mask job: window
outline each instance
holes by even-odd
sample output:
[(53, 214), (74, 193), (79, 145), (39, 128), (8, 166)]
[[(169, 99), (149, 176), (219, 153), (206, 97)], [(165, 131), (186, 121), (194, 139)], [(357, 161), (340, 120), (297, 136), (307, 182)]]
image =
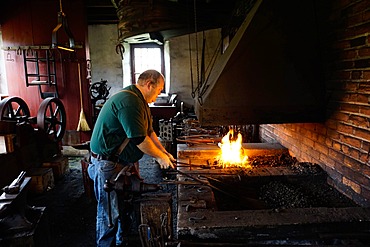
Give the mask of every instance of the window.
[[(140, 44), (131, 44), (131, 56), (132, 74), (131, 72), (132, 79), (132, 83), (135, 84), (140, 74), (144, 71), (148, 69), (154, 69), (159, 71), (164, 75), (164, 61), (163, 46), (153, 43), (142, 43)], [(161, 93), (165, 93), (165, 86), (163, 92)]]

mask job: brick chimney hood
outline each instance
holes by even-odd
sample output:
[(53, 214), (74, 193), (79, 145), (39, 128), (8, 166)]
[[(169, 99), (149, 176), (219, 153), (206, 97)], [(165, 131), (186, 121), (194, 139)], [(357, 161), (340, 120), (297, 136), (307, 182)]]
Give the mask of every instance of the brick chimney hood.
[(195, 98), (195, 111), (199, 120), (203, 125), (208, 126), (238, 124), (321, 122), (324, 118), (324, 90), (322, 74), (320, 67), (321, 63), (319, 53), (317, 27), (315, 16), (315, 6), (313, 0), (283, 0), (279, 1), (267, 0), (257, 0), (247, 15), (244, 21), (224, 52), (218, 56), (207, 81), (203, 83)]

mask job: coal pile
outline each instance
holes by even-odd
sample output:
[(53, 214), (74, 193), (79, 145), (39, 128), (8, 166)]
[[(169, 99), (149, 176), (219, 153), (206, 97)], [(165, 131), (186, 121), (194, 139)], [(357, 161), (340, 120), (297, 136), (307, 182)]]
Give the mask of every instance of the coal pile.
[(259, 193), (261, 199), (269, 205), (269, 208), (277, 209), (294, 208), (328, 207), (351, 207), (356, 206), (352, 201), (330, 186), (324, 181), (310, 181), (304, 180), (292, 182), (275, 180), (261, 186)]
[(251, 164), (252, 168), (255, 167), (288, 167), (296, 172), (301, 175), (318, 174), (323, 174), (325, 173), (319, 165), (317, 164), (312, 163), (308, 162), (298, 162), (296, 158), (289, 155), (283, 154), (281, 155), (271, 155), (257, 156), (249, 157), (249, 163)]
[[(345, 196), (327, 183), (327, 173), (317, 164), (306, 162), (299, 162), (292, 156), (284, 154), (282, 155), (269, 155), (249, 157), (249, 163), (252, 168), (237, 168), (237, 176), (223, 177), (216, 178), (220, 181), (216, 184), (213, 180), (209, 181), (222, 190), (227, 192), (225, 193), (214, 191), (219, 210), (251, 210), (250, 205), (243, 205), (243, 202), (236, 200), (235, 192), (240, 193), (241, 198), (247, 196), (252, 199), (261, 201), (265, 206), (266, 209), (307, 208), (318, 207), (352, 207), (357, 205), (354, 202)], [(267, 171), (272, 167), (277, 168), (281, 167), (290, 170), (292, 174), (273, 176), (275, 175), (265, 176), (247, 176), (261, 169)], [(227, 193), (233, 194), (234, 198), (227, 197)]]

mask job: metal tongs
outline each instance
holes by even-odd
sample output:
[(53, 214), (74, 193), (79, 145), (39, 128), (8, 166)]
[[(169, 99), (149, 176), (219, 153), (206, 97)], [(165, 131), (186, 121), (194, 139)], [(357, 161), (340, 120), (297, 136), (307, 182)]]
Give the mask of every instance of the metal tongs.
[[(254, 208), (265, 209), (266, 207), (265, 203), (259, 200), (253, 198), (237, 195), (230, 192), (226, 191), (203, 180), (185, 172), (183, 172), (177, 169), (176, 164), (174, 164), (174, 168), (170, 168), (170, 171), (172, 171), (189, 178), (196, 182), (200, 183), (202, 185), (207, 186), (223, 194), (233, 198), (239, 201), (241, 200), (246, 203), (250, 205), (254, 205)], [(207, 180), (210, 179), (206, 176), (202, 175), (202, 177), (206, 178)], [(178, 163), (182, 163), (180, 162), (175, 162)]]

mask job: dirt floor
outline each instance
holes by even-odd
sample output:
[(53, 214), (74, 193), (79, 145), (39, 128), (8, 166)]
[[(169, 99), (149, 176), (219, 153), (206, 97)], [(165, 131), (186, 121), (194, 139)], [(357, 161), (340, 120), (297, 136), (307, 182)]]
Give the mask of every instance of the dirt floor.
[[(70, 171), (61, 178), (55, 181), (55, 187), (48, 191), (40, 195), (29, 195), (28, 204), (31, 206), (39, 206), (46, 207), (46, 219), (48, 220), (49, 232), (49, 243), (45, 246), (52, 246), (56, 247), (61, 246), (65, 247), (84, 246), (95, 246), (95, 228), (96, 206), (95, 200), (88, 197), (84, 190), (81, 162), (82, 156), (68, 156)], [(144, 178), (144, 182), (149, 183), (159, 183), (162, 179), (162, 172), (152, 158), (148, 156), (144, 156), (142, 160), (139, 161), (140, 165), (140, 175)], [(141, 246), (139, 237), (136, 229), (132, 229), (129, 238), (130, 246)]]

